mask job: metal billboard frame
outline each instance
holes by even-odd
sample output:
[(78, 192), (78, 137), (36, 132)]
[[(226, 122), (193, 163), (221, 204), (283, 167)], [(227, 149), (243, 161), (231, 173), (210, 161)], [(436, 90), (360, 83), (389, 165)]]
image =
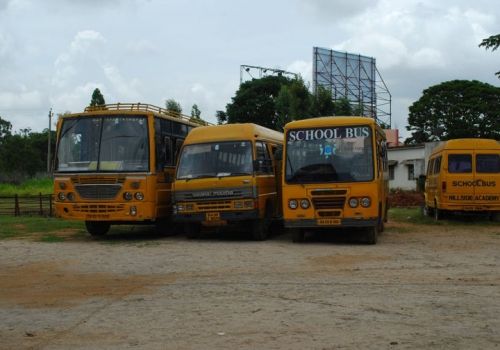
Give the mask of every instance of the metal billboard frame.
[(319, 86), (330, 92), (334, 101), (345, 97), (352, 105), (358, 105), (361, 109), (362, 114), (376, 119), (379, 124), (391, 125), (391, 103), (392, 97), (380, 73), (376, 67), (376, 62), (375, 58), (366, 56), (316, 47), (313, 47), (313, 91), (315, 94)]

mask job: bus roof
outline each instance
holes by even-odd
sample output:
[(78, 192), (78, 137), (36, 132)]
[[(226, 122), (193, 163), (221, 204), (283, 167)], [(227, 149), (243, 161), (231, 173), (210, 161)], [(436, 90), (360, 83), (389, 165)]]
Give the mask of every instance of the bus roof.
[(285, 125), (285, 129), (302, 128), (318, 127), (322, 127), (352, 125), (368, 125), (376, 124), (375, 119), (370, 117), (354, 116), (330, 116), (326, 117), (321, 117), (306, 119), (299, 120), (290, 122)]
[(151, 114), (155, 116), (193, 126), (205, 125), (209, 125), (209, 123), (202, 120), (198, 121), (194, 121), (188, 116), (159, 107), (153, 105), (141, 103), (117, 103), (115, 104), (108, 104), (100, 106), (90, 106), (85, 108), (84, 112), (70, 114), (62, 116), (62, 119), (79, 117), (83, 116), (124, 115)]
[(240, 140), (251, 140), (255, 139), (273, 141), (279, 143), (283, 143), (283, 134), (279, 132), (251, 123), (244, 123), (242, 124), (238, 123), (236, 124), (227, 124), (221, 125), (205, 126), (193, 129), (188, 135), (185, 141), (185, 144), (189, 144), (210, 142)]
[(496, 150), (500, 151), (500, 142), (493, 139), (469, 138), (464, 138), (460, 139), (454, 139), (446, 141), (434, 148), (431, 153), (433, 154), (439, 152), (443, 150), (458, 150), (479, 149), (483, 149)]

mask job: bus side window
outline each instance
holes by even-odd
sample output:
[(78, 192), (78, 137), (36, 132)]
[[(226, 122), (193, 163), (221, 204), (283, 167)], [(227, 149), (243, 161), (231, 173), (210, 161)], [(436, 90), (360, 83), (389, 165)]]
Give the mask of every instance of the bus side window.
[(427, 174), (428, 175), (432, 175), (434, 173), (433, 170), (435, 159), (434, 157), (433, 159), (429, 159), (428, 163)]
[(272, 165), (268, 150), (267, 149), (266, 144), (260, 141), (256, 141), (256, 158), (258, 166), (258, 167), (257, 171), (261, 173), (272, 173)]
[(434, 167), (433, 171), (434, 169), (434, 174), (438, 174), (440, 173), (441, 163), (442, 156), (440, 156), (435, 159)]
[(172, 162), (172, 141), (171, 137), (167, 136), (165, 136), (163, 140), (163, 144), (164, 150), (163, 152), (164, 156), (164, 164), (165, 166), (169, 166), (173, 165)]
[(177, 138), (175, 144), (174, 160), (174, 164), (172, 165), (176, 165), (177, 163), (177, 162), (181, 147), (182, 147), (184, 140), (184, 139)]

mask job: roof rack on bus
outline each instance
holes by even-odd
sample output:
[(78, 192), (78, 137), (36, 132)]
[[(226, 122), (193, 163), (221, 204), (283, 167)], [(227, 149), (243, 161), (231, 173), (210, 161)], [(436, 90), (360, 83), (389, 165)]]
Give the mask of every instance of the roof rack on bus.
[(203, 125), (213, 125), (213, 124), (201, 119), (193, 118), (174, 111), (169, 110), (149, 104), (141, 103), (116, 103), (114, 104), (108, 104), (96, 106), (89, 106), (85, 108), (85, 112), (92, 112), (104, 110), (112, 110), (135, 111), (139, 111), (152, 112), (169, 116), (175, 118), (191, 122), (196, 124)]

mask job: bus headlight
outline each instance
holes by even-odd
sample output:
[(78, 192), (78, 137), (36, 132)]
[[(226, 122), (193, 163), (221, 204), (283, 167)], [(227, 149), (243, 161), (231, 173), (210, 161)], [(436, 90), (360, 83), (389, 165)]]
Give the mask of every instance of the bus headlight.
[(310, 207), (310, 203), (308, 199), (301, 199), (300, 201), (300, 205), (302, 209), (308, 209)]
[(132, 193), (128, 192), (126, 192), (123, 194), (123, 198), (128, 201), (132, 200), (133, 196)]
[(289, 199), (288, 205), (290, 209), (297, 209), (298, 205), (298, 204), (297, 200), (293, 199), (291, 199), (290, 201)]
[(75, 194), (73, 192), (69, 192), (67, 195), (67, 199), (70, 201), (74, 201), (75, 199)]
[(356, 198), (350, 198), (349, 201), (349, 206), (352, 208), (356, 208), (358, 205), (358, 199)]
[(141, 201), (144, 200), (144, 194), (141, 192), (137, 192), (136, 191), (135, 196), (136, 199)]
[(130, 212), (129, 210), (131, 216), (136, 216), (137, 214), (137, 208), (135, 206), (131, 206), (130, 208)]
[(66, 195), (62, 192), (59, 192), (58, 194), (58, 198), (60, 201), (64, 201), (66, 199)]
[(363, 197), (360, 202), (362, 207), (365, 207), (366, 208), (370, 206), (371, 205), (371, 201), (369, 197)]

